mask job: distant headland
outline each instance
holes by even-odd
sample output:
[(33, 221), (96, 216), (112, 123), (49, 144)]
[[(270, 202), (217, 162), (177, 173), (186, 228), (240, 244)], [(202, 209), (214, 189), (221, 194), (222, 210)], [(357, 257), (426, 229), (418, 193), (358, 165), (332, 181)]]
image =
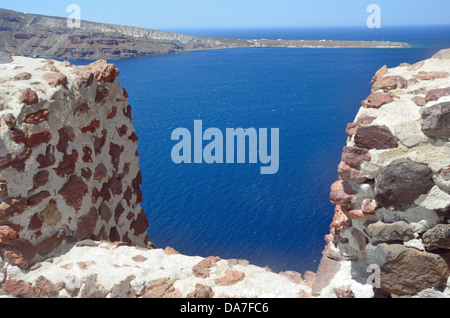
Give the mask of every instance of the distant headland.
[(68, 28), (66, 18), (38, 15), (0, 9), (0, 50), (10, 53), (16, 53), (32, 57), (39, 57), (59, 59), (82, 59), (86, 60), (105, 59), (118, 59), (180, 53), (199, 50), (239, 48), (260, 47), (315, 48), (410, 48), (409, 44), (401, 42), (375, 41), (354, 41), (263, 39), (240, 39), (201, 37), (134, 27), (82, 21), (80, 28)]

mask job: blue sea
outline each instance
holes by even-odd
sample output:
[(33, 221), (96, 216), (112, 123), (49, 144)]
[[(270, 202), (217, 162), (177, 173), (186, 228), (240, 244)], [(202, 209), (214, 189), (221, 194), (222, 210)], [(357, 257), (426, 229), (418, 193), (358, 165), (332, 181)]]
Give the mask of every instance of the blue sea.
[[(431, 27), (361, 28), (245, 29), (169, 30), (192, 35), (219, 37), (282, 39), (371, 40), (402, 41), (412, 44), (412, 49), (313, 49), (257, 48), (215, 50), (114, 61), (121, 73), (119, 79), (130, 95), (129, 102), (133, 107), (134, 122), (139, 139), (140, 164), (143, 176), (144, 207), (150, 223), (148, 231), (150, 239), (159, 249), (171, 246), (183, 254), (197, 256), (219, 256), (224, 259), (247, 259), (254, 265), (267, 266), (275, 272), (290, 270), (301, 272), (317, 270), (335, 208), (329, 201), (330, 186), (338, 177), (337, 170), (342, 150), (346, 142), (346, 125), (354, 120), (361, 103), (370, 93), (370, 82), (375, 72), (384, 65), (394, 67), (404, 62), (413, 63), (430, 57), (442, 48), (450, 48), (450, 26)], [(223, 131), (227, 128), (280, 128), (280, 165), (278, 173), (273, 175), (260, 175), (260, 164), (173, 164), (170, 151), (176, 142), (171, 140), (172, 130), (181, 127), (188, 128), (193, 134), (194, 120), (202, 120), (204, 129), (214, 127)]]

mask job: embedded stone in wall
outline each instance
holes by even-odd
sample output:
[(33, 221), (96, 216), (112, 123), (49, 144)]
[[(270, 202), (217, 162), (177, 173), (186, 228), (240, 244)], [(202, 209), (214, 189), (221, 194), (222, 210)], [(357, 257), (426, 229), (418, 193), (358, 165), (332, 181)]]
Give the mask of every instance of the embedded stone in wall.
[(398, 144), (397, 138), (394, 136), (389, 128), (384, 126), (371, 125), (373, 126), (360, 127), (357, 131), (355, 137), (355, 143), (360, 147), (370, 149), (379, 149), (377, 150), (397, 148)]
[(433, 138), (450, 138), (450, 102), (438, 104), (425, 108), (422, 113), (423, 121), (422, 126), (422, 130), (424, 133), (426, 135)]
[(416, 163), (408, 159), (400, 159), (393, 162), (388, 166), (381, 169), (375, 181), (375, 199), (383, 208), (398, 210), (404, 210), (415, 205), (414, 201), (421, 195), (426, 194), (434, 185), (431, 169), (426, 165)]

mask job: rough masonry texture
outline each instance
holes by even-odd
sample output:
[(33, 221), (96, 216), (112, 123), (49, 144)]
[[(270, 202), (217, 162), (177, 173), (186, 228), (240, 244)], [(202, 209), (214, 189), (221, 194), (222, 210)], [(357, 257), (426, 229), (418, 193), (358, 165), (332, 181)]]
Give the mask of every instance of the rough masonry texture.
[(372, 91), (369, 97), (361, 103), (361, 107), (354, 121), (347, 126), (348, 140), (342, 154), (342, 161), (338, 169), (339, 179), (331, 188), (331, 201), (336, 207), (329, 234), (325, 238), (327, 243), (312, 291), (314, 297), (340, 297), (344, 294), (353, 297), (450, 297), (450, 120), (450, 49), (440, 51), (432, 58), (412, 65), (405, 63), (395, 68), (389, 69), (385, 66), (378, 71), (372, 81)]
[(28, 58), (16, 56), (11, 63), (0, 64), (0, 249), (10, 263), (26, 269), (47, 256), (59, 246), (87, 239), (118, 241), (133, 245), (145, 247), (148, 241), (147, 233), (148, 221), (140, 205), (142, 198), (137, 139), (132, 123), (131, 108), (127, 102), (127, 94), (118, 81), (119, 70), (113, 65), (101, 60), (87, 66), (73, 66), (68, 62)]

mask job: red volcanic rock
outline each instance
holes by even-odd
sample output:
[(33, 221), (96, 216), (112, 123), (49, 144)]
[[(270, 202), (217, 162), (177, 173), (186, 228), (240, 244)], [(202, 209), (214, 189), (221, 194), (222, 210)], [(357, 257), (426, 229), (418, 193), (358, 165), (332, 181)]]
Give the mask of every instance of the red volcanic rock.
[(225, 274), (226, 275), (215, 280), (215, 284), (219, 286), (231, 286), (236, 284), (243, 280), (245, 278), (245, 274), (241, 272), (234, 270), (233, 271), (229, 271)]
[(61, 245), (66, 238), (66, 234), (64, 230), (61, 230), (50, 237), (42, 241), (37, 247), (37, 251), (39, 255), (47, 255), (51, 252), (56, 248)]
[(23, 80), (27, 80), (31, 79), (32, 76), (33, 75), (27, 72), (23, 72), (21, 73), (20, 73), (16, 75), (11, 79), (15, 81)]
[(39, 164), (39, 168), (46, 168), (51, 166), (56, 163), (55, 162), (54, 150), (54, 146), (50, 145), (48, 145), (46, 149), (46, 154), (44, 155), (39, 155), (36, 160), (40, 165)]
[(424, 97), (418, 96), (416, 96), (411, 99), (417, 106), (422, 107), (426, 105), (426, 99)]
[(0, 222), (2, 222), (6, 221), (10, 218), (15, 215), (19, 215), (25, 212), (26, 209), (28, 205), (28, 201), (24, 199), (7, 199), (0, 203)]
[(26, 138), (25, 134), (22, 130), (16, 129), (11, 129), (10, 132), (10, 136), (13, 141), (18, 144), (25, 144), (26, 142)]
[(120, 156), (124, 150), (124, 146), (120, 146), (114, 143), (111, 143), (110, 145), (110, 149), (109, 153), (111, 157), (111, 161), (115, 169), (118, 170), (119, 166), (120, 158)]
[(340, 162), (338, 169), (338, 173), (344, 181), (346, 181), (358, 183), (362, 183), (366, 181), (366, 178), (364, 177), (362, 172), (358, 170), (351, 167), (344, 162)]
[(3, 291), (10, 294), (15, 297), (31, 297), (35, 296), (33, 287), (29, 284), (23, 281), (15, 280), (8, 277), (5, 281), (1, 286)]
[(96, 80), (100, 82), (101, 81), (113, 83), (115, 80), (119, 75), (119, 71), (115, 66), (114, 64), (110, 64), (105, 60), (99, 60), (87, 66), (92, 70), (92, 71)]
[(132, 299), (137, 298), (137, 297), (136, 293), (131, 285), (131, 281), (136, 277), (132, 276), (131, 276), (126, 279), (120, 283), (114, 286), (113, 287), (110, 294), (110, 298), (128, 299)]
[(385, 93), (392, 90), (398, 89), (402, 89), (407, 88), (408, 84), (406, 79), (400, 76), (385, 76), (375, 82), (372, 87), (374, 92), (379, 90), (383, 90)]
[(111, 111), (111, 112), (107, 114), (107, 118), (110, 119), (111, 119), (115, 117), (116, 117), (117, 113), (117, 109), (118, 110), (116, 106), (114, 106)]
[(100, 121), (97, 119), (92, 120), (92, 121), (89, 126), (81, 128), (81, 130), (83, 133), (87, 133), (89, 132), (94, 133), (99, 127), (100, 129)]
[(107, 175), (107, 170), (103, 164), (99, 164), (96, 168), (94, 172), (94, 180), (96, 180), (100, 181), (104, 179)]
[(96, 155), (100, 154), (104, 145), (106, 141), (107, 135), (107, 131), (106, 129), (102, 131), (102, 137), (99, 137), (101, 138), (95, 136), (94, 139), (94, 150)]
[(47, 129), (39, 133), (33, 134), (28, 135), (26, 138), (26, 145), (31, 148), (37, 147), (43, 143), (47, 143), (51, 140), (52, 136), (48, 130)]
[(78, 158), (78, 152), (75, 150), (73, 150), (72, 154), (68, 155), (70, 154), (65, 153), (63, 159), (60, 163), (58, 167), (54, 169), (57, 175), (61, 177), (65, 177), (71, 174), (75, 171), (76, 165)]
[(365, 115), (361, 115), (357, 120), (356, 122), (350, 123), (347, 126), (347, 127), (346, 131), (349, 136), (353, 136), (357, 131), (360, 127), (364, 127), (370, 125), (376, 118)]
[(378, 70), (373, 78), (371, 83), (373, 84), (382, 78), (386, 75), (388, 68), (387, 70), (387, 65), (385, 65), (380, 69)]
[(73, 174), (68, 181), (58, 193), (58, 194), (62, 196), (67, 205), (72, 207), (77, 211), (81, 205), (83, 198), (88, 192), (88, 188), (81, 178)]
[(14, 115), (10, 113), (7, 113), (2, 117), (4, 121), (8, 127), (8, 128), (13, 129), (15, 127), (16, 123), (16, 119)]
[(359, 146), (364, 148), (381, 150), (382, 149), (390, 149), (398, 147), (398, 142), (396, 138), (389, 129), (385, 126), (376, 126), (372, 126), (360, 127), (357, 131), (355, 138), (355, 143)]
[(19, 172), (24, 172), (25, 170), (25, 163), (30, 157), (32, 153), (31, 149), (27, 147), (28, 148), (25, 148), (23, 152), (18, 154), (9, 154), (4, 157), (0, 157), (0, 171), (4, 169), (6, 169), (10, 167), (14, 169)]
[(32, 196), (28, 199), (28, 204), (31, 208), (32, 207), (39, 205), (42, 201), (51, 196), (49, 192), (47, 191), (43, 191), (41, 192), (36, 194)]
[(367, 99), (362, 102), (361, 103), (362, 106), (366, 108), (375, 108), (377, 109), (381, 107), (386, 104), (390, 103), (394, 100), (392, 96), (388, 94), (378, 93), (372, 93)]
[(73, 128), (68, 126), (64, 126), (64, 127), (58, 130), (59, 136), (59, 140), (57, 146), (56, 145), (57, 150), (64, 153), (67, 149), (70, 142), (75, 140), (75, 134)]
[(137, 236), (141, 235), (141, 234), (145, 233), (145, 232), (149, 226), (149, 222), (145, 213), (142, 209), (141, 211), (136, 218), (136, 220), (131, 223), (131, 229), (134, 230), (134, 235)]
[(11, 242), (5, 246), (5, 255), (8, 259), (11, 264), (19, 267), (26, 270), (29, 266), (32, 259), (33, 260), (37, 253), (36, 248), (28, 241), (23, 239), (19, 239)]
[(75, 239), (78, 241), (91, 238), (92, 235), (94, 231), (99, 217), (99, 213), (95, 207), (92, 207), (89, 212), (89, 213), (80, 217), (77, 224), (77, 228), (75, 236)]
[(200, 299), (207, 299), (212, 298), (214, 297), (214, 293), (211, 287), (200, 284), (196, 284), (195, 289), (195, 290), (187, 295), (187, 298)]
[(85, 178), (88, 182), (91, 178), (92, 176), (92, 170), (89, 168), (83, 168), (81, 172), (82, 177)]
[(104, 105), (106, 102), (109, 92), (108, 88), (103, 86), (98, 86), (97, 89), (95, 98), (95, 102), (101, 105)]
[(67, 78), (64, 74), (57, 72), (54, 72), (50, 73), (44, 74), (43, 79), (47, 81), (48, 85), (55, 87), (58, 86), (66, 86), (68, 82)]
[(193, 272), (196, 277), (202, 278), (206, 278), (210, 277), (210, 273), (209, 271), (211, 267), (216, 266), (218, 266), (215, 264), (221, 260), (219, 257), (211, 257), (213, 256), (206, 258), (193, 267)]
[(17, 239), (19, 236), (19, 234), (17, 230), (15, 229), (10, 225), (0, 225), (0, 244), (6, 244)]
[(338, 205), (348, 205), (351, 201), (353, 197), (356, 193), (351, 187), (348, 183), (342, 180), (339, 180), (334, 183), (331, 187), (331, 191), (330, 196), (331, 203)]
[(48, 120), (48, 116), (50, 115), (50, 110), (46, 109), (42, 110), (41, 110), (32, 114), (27, 115), (25, 119), (25, 123), (32, 124), (38, 124)]
[(347, 164), (353, 167), (357, 167), (362, 161), (370, 161), (371, 157), (368, 149), (356, 147), (344, 147), (342, 154), (341, 160)]
[(40, 219), (38, 214), (34, 214), (30, 219), (30, 224), (29, 222), (28, 228), (31, 230), (36, 230), (41, 229), (43, 224), (41, 219)]
[(29, 88), (27, 88), (24, 92), (19, 99), (18, 103), (24, 103), (28, 105), (30, 105), (37, 104), (39, 101), (38, 97), (35, 91)]
[(417, 80), (434, 80), (438, 78), (448, 78), (449, 76), (449, 72), (444, 72), (432, 71), (428, 72), (422, 71), (412, 77)]
[(49, 173), (47, 170), (43, 170), (34, 175), (33, 178), (33, 188), (29, 191), (33, 191), (43, 186), (48, 183), (49, 177)]
[(446, 96), (450, 96), (450, 89), (436, 89), (428, 91), (425, 98), (427, 102), (430, 101), (438, 100), (440, 98)]
[(110, 179), (108, 183), (109, 183), (109, 188), (112, 194), (114, 195), (118, 195), (122, 194), (122, 182), (116, 178), (114, 177)]
[(92, 155), (93, 152), (91, 148), (87, 147), (84, 147), (83, 150), (84, 154), (83, 159), (82, 157), (83, 162), (87, 163), (91, 163), (93, 162)]

